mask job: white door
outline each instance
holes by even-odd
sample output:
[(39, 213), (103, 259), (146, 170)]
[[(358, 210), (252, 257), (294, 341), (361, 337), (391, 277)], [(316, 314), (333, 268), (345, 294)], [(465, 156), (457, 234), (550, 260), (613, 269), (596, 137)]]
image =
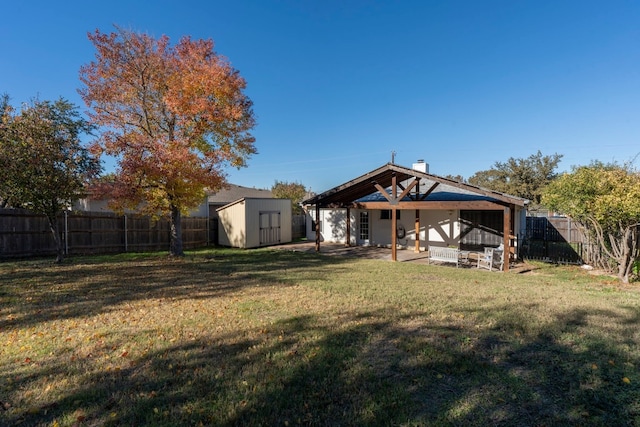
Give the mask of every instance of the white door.
[(280, 243), (281, 230), (280, 223), (280, 211), (274, 212), (259, 212), (260, 230), (259, 229), (260, 238), (260, 245), (268, 245)]
[(358, 244), (366, 246), (370, 244), (370, 216), (368, 211), (359, 211), (358, 232)]

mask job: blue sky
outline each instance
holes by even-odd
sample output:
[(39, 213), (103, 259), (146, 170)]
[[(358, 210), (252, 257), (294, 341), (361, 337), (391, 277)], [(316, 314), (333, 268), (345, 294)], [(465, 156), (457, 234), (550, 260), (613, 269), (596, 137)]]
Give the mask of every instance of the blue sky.
[(217, 52), (227, 57), (246, 79), (258, 123), (254, 132), (258, 154), (250, 158), (248, 168), (229, 170), (229, 182), (268, 189), (277, 180), (299, 182), (319, 193), (389, 162), (393, 150), (397, 164), (409, 166), (417, 159), (428, 161), (432, 174), (470, 176), (510, 157), (525, 158), (539, 150), (544, 154), (562, 153), (561, 171), (596, 160), (626, 162), (640, 154), (640, 1), (459, 0), (387, 1), (291, 1), (161, 1), (57, 2), (34, 0), (4, 4), (0, 33), (0, 92), (9, 93), (15, 106), (36, 96), (43, 100), (64, 97), (85, 109), (77, 93), (79, 67), (93, 59), (95, 51), (85, 35), (92, 30), (113, 31), (113, 24), (155, 36), (166, 34), (175, 42), (182, 36), (215, 39)]

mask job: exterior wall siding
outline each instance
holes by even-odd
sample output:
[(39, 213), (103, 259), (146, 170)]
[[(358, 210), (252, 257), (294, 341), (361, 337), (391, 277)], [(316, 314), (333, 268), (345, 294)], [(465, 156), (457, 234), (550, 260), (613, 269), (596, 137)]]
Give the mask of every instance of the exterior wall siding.
[[(286, 243), (291, 242), (291, 226), (292, 220), (291, 215), (291, 201), (288, 199), (245, 199), (247, 216), (246, 217), (246, 248), (252, 248), (277, 243)], [(260, 241), (260, 213), (280, 212), (280, 237), (279, 242), (269, 242), (265, 243)]]
[[(316, 236), (314, 225), (315, 224), (320, 226), (320, 238), (322, 242), (339, 243), (346, 243), (346, 209), (320, 209), (319, 221), (315, 216), (316, 211), (313, 209), (308, 212), (307, 231), (307, 240), (315, 240)], [(353, 226), (352, 228), (352, 235), (353, 233)]]
[[(427, 250), (429, 245), (441, 247), (454, 246), (458, 247), (460, 243), (461, 233), (464, 227), (460, 220), (460, 210), (420, 210), (420, 228), (419, 237), (421, 250)], [(346, 243), (346, 209), (320, 209), (321, 242)], [(391, 244), (391, 219), (381, 219), (381, 210), (369, 210), (369, 245), (378, 246), (387, 246)], [(398, 244), (414, 249), (416, 240), (415, 225), (415, 210), (402, 210), (397, 224), (405, 229), (405, 238), (398, 238)], [(350, 209), (351, 233), (351, 245), (361, 245), (359, 222), (360, 210), (356, 209)], [(523, 223), (526, 219), (526, 211), (521, 208), (517, 208), (513, 214), (515, 223), (514, 230), (514, 235), (521, 237), (524, 229)], [(315, 208), (308, 211), (307, 239), (315, 241), (315, 231), (312, 225), (315, 221)]]
[[(423, 242), (428, 231), (430, 243), (439, 246), (457, 245), (457, 239), (460, 233), (460, 225), (456, 219), (458, 211), (431, 211), (421, 210), (420, 215), (421, 229), (419, 238)], [(321, 241), (333, 243), (346, 243), (346, 209), (320, 209)], [(390, 239), (391, 235), (391, 219), (381, 219), (381, 210), (369, 210), (369, 245), (391, 245)], [(406, 237), (398, 240), (401, 245), (415, 246), (415, 210), (403, 210), (398, 225), (405, 229)], [(354, 209), (350, 210), (351, 231), (350, 235), (351, 239), (350, 244), (363, 244), (360, 240), (360, 230), (359, 217), (361, 210)], [(315, 241), (315, 232), (312, 225), (315, 220), (315, 209), (308, 212), (309, 218), (307, 230), (307, 239)]]
[[(460, 233), (460, 225), (457, 219), (458, 218), (457, 211), (432, 211), (420, 210), (420, 227), (419, 238), (422, 250), (427, 248), (426, 237), (428, 235), (429, 245), (436, 246), (448, 246), (453, 245), (457, 246)], [(371, 211), (371, 232), (372, 236), (371, 245), (381, 245), (385, 246), (391, 244), (391, 219), (380, 219), (380, 211)], [(415, 226), (415, 210), (403, 210), (398, 221), (398, 227), (404, 228), (406, 234), (404, 238), (399, 238), (397, 243), (403, 246), (414, 247), (416, 239)]]
[(218, 233), (219, 244), (223, 246), (229, 246), (241, 248), (246, 248), (246, 213), (244, 203), (236, 203), (218, 211), (218, 223), (219, 235)]

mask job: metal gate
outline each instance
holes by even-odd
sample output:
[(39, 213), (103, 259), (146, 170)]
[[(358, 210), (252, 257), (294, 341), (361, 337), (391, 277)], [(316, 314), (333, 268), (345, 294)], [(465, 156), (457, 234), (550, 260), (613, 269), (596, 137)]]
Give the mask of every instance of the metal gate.
[(261, 211), (259, 214), (259, 221), (260, 227), (259, 231), (260, 239), (260, 245), (267, 245), (280, 243), (281, 235), (281, 215), (279, 211)]

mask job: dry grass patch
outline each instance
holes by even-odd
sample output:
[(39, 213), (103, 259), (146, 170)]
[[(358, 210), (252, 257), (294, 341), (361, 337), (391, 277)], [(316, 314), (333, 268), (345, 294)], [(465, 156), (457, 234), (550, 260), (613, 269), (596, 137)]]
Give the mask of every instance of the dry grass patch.
[(115, 425), (530, 425), (634, 425), (640, 422), (639, 348), (640, 293), (634, 288), (621, 289), (607, 278), (594, 277), (575, 268), (541, 266), (534, 275), (518, 275), (373, 260), (361, 260), (267, 250), (252, 251), (214, 250), (191, 253), (182, 260), (151, 254), (74, 259), (59, 267), (44, 261), (7, 262), (0, 265), (0, 424), (28, 426)]

